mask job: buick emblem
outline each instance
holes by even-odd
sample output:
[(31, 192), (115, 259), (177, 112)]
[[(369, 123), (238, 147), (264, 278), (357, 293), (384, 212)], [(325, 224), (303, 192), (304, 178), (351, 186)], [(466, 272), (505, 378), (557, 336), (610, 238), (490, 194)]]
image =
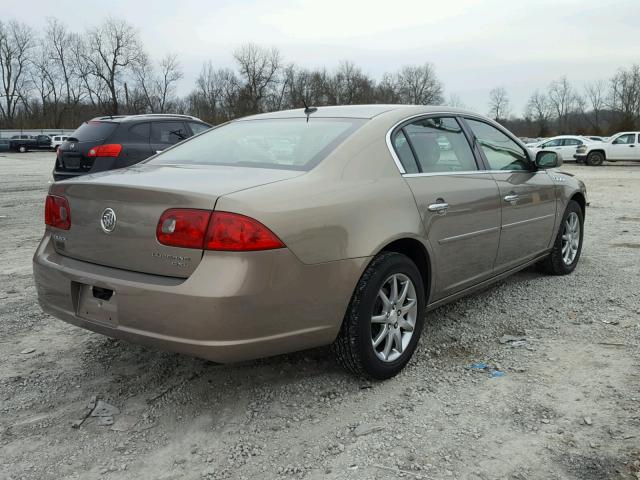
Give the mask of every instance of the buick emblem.
[(75, 148), (75, 144), (73, 143), (72, 142), (69, 146), (70, 149), (74, 149)]
[(111, 208), (106, 208), (102, 213), (100, 221), (102, 230), (106, 233), (111, 233), (115, 229), (116, 225), (116, 220), (117, 222), (115, 211)]

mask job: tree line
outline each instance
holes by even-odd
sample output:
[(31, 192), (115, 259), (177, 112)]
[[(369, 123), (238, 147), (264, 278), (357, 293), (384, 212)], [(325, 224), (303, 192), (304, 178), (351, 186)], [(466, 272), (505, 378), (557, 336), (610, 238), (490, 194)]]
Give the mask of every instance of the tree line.
[[(377, 79), (369, 75), (353, 62), (343, 61), (333, 71), (325, 68), (307, 69), (285, 61), (278, 49), (251, 44), (242, 45), (233, 52), (234, 68), (218, 68), (210, 61), (205, 61), (190, 93), (182, 96), (177, 94), (177, 86), (184, 76), (178, 54), (170, 53), (159, 59), (152, 59), (146, 52), (136, 28), (124, 20), (109, 17), (98, 25), (80, 33), (72, 31), (59, 19), (49, 18), (43, 31), (38, 34), (29, 25), (13, 20), (0, 23), (0, 128), (74, 128), (83, 121), (97, 115), (151, 113), (178, 113), (191, 114), (215, 124), (248, 114), (313, 105), (380, 103), (426, 104), (463, 106), (458, 96), (452, 95), (445, 99), (444, 87), (430, 62), (404, 66)], [(583, 133), (606, 134), (615, 130), (636, 128), (640, 122), (640, 64), (622, 68), (610, 79), (590, 83), (581, 92), (564, 77), (533, 93), (522, 116), (513, 116), (507, 88), (498, 86), (489, 93), (488, 115), (506, 125), (519, 135), (545, 136), (557, 133)]]

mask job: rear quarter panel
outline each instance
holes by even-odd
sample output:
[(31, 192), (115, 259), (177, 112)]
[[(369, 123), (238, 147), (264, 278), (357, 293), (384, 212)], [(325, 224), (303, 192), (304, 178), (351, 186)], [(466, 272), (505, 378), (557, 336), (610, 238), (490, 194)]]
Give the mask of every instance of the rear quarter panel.
[(389, 243), (398, 238), (422, 238), (423, 226), (411, 191), (399, 172), (386, 146), (385, 135), (390, 125), (388, 120), (374, 118), (369, 121), (311, 171), (299, 177), (279, 183), (250, 189), (221, 197), (216, 205), (216, 210), (237, 212), (256, 218), (274, 231), (303, 263), (312, 264), (353, 258), (373, 256)]

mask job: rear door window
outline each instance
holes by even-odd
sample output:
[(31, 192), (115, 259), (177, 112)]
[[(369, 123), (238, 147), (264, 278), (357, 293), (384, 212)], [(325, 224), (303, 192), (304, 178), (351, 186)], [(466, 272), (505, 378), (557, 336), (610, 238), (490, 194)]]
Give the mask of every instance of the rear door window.
[(393, 142), (396, 153), (406, 173), (417, 173), (419, 172), (416, 161), (406, 137), (404, 131), (400, 130), (394, 137), (394, 141)]
[(173, 145), (189, 137), (190, 135), (187, 131), (185, 124), (182, 122), (153, 122), (151, 129), (151, 142), (155, 144), (160, 144)]
[(563, 146), (576, 146), (581, 145), (584, 143), (580, 140), (576, 139), (564, 139), (563, 142)]
[(150, 123), (139, 123), (141, 124), (133, 125), (129, 130), (128, 141), (132, 143), (149, 143), (150, 129)]
[(75, 130), (71, 137), (75, 138), (80, 142), (102, 141), (106, 139), (114, 132), (118, 125), (118, 123), (97, 121), (90, 121), (82, 124), (79, 128)]
[(472, 150), (457, 120), (453, 118), (430, 117), (413, 122), (403, 128), (404, 134), (408, 140), (411, 149), (417, 160), (419, 170), (424, 173), (467, 171), (473, 171), (478, 169)]

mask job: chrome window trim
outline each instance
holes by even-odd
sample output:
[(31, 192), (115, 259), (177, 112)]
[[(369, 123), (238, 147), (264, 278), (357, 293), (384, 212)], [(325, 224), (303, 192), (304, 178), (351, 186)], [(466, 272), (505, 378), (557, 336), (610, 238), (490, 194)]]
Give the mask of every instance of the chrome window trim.
[[(490, 121), (488, 122), (486, 118), (476, 114), (471, 113), (450, 111), (439, 111), (435, 112), (424, 112), (406, 117), (396, 123), (387, 131), (386, 138), (386, 143), (389, 151), (397, 167), (402, 175), (406, 177), (411, 177), (433, 175), (469, 174), (483, 172), (491, 172), (493, 171), (480, 169), (473, 171), (449, 172), (419, 173), (407, 173), (395, 151), (391, 138), (394, 130), (402, 124), (417, 118), (427, 118), (437, 116), (451, 116), (458, 119), (458, 117), (475, 119), (491, 125)], [(520, 141), (505, 133), (504, 128), (502, 127), (498, 129), (522, 148), (528, 155), (528, 149)], [(496, 171), (501, 173), (524, 172), (527, 170), (505, 170), (503, 171)]]
[(540, 171), (518, 170), (476, 170), (472, 171), (455, 171), (445, 172), (415, 173), (403, 174), (403, 177), (408, 178), (416, 177), (433, 176), (465, 175), (484, 174), (493, 174), (516, 173), (524, 173), (535, 174), (540, 173)]

